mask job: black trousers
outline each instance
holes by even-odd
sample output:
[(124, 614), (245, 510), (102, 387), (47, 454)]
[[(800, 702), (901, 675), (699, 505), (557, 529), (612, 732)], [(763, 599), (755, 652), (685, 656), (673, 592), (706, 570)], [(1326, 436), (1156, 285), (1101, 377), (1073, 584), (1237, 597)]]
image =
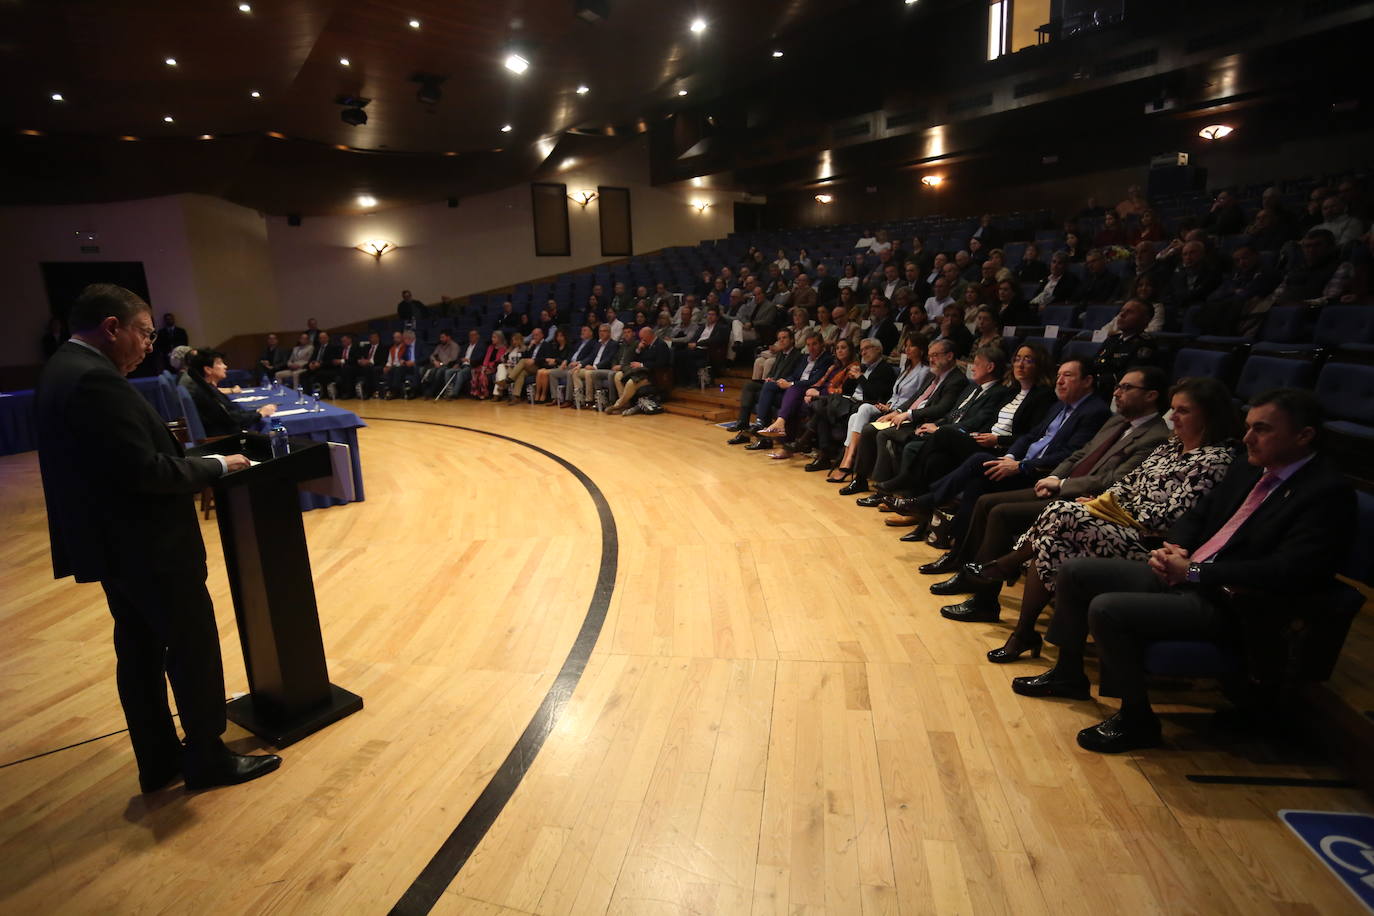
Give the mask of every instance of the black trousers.
[(1096, 643), (1105, 678), (1109, 678), (1124, 703), (1147, 703), (1145, 653), (1151, 643), (1163, 640), (1215, 639), (1223, 635), (1227, 621), (1225, 613), (1207, 594), (1191, 586), (1171, 587), (1161, 582), (1143, 561), (1091, 558), (1067, 560), (1056, 577), (1055, 612), (1046, 636), (1050, 641), (1064, 648), (1081, 650), (1090, 631)]
[(982, 495), (1023, 489), (1032, 484), (1036, 478), (1018, 472), (1000, 481), (994, 481), (985, 476), (983, 465), (985, 461), (994, 460), (999, 456), (987, 451), (975, 451), (953, 470), (936, 480), (931, 479), (930, 492), (933, 505), (937, 507), (958, 496), (959, 503), (949, 527), (949, 533), (957, 541), (961, 543), (967, 533), (974, 508)]
[[(903, 447), (912, 440), (917, 424), (909, 423), (902, 426), (874, 432), (872, 451), (872, 465), (868, 473), (869, 479), (880, 482), (889, 482), (895, 474)], [(864, 442), (861, 436), (859, 456), (861, 461), (855, 467), (862, 468), (868, 467), (861, 462), (864, 454)]]
[(146, 577), (102, 581), (114, 623), (118, 691), (139, 768), (156, 772), (179, 758), (181, 747), (167, 701), (167, 684), (169, 680), (188, 745), (215, 741), (226, 731), (225, 690), (219, 639), (212, 602), (203, 580), (171, 580)]
[(738, 424), (743, 427), (747, 425), (764, 385), (763, 381), (755, 380), (747, 381), (741, 391)]
[(975, 502), (967, 534), (956, 550), (956, 555), (961, 562), (987, 563), (1009, 552), (1019, 536), (1027, 531), (1051, 500), (1036, 497), (1033, 487), (1003, 492), (985, 494)]

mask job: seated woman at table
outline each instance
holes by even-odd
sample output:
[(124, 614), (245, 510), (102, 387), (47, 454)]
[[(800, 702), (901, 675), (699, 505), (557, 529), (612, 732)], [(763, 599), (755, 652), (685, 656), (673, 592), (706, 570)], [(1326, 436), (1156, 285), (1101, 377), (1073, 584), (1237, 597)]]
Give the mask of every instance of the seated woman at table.
[(492, 384), (498, 367), (502, 365), (507, 349), (506, 336), (501, 330), (494, 330), (491, 335), (491, 342), (481, 363), (472, 367), (472, 372), (469, 384), (469, 392), (472, 397), (479, 400), (486, 400), (491, 396)]
[(971, 587), (1008, 580), (1028, 561), (1030, 565), (1017, 625), (1005, 645), (988, 653), (989, 660), (998, 663), (1013, 661), (1026, 651), (1038, 652), (1043, 640), (1035, 628), (1039, 615), (1052, 600), (1056, 574), (1065, 561), (1079, 556), (1146, 560), (1152, 540), (1161, 536), (1225, 475), (1235, 455), (1234, 447), (1244, 428), (1226, 385), (1211, 377), (1183, 379), (1171, 391), (1173, 436), (1154, 450), (1143, 463), (1097, 497), (1052, 501), (1008, 554), (990, 563), (967, 567)]
[(188, 374), (191, 378), (190, 394), (207, 437), (225, 436), (257, 428), (261, 419), (272, 415), (277, 409), (275, 404), (264, 405), (255, 410), (241, 407), (232, 402), (218, 387), (228, 373), (222, 352), (206, 349), (192, 356), (188, 365)]

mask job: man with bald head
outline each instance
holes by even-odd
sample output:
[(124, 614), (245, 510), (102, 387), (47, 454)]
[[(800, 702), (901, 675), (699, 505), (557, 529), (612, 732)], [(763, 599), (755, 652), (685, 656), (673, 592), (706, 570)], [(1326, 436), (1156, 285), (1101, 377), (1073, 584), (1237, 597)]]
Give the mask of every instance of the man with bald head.
[(666, 343), (656, 338), (651, 327), (642, 327), (638, 333), (638, 343), (628, 364), (615, 374), (613, 382), (620, 398), (606, 411), (611, 414), (623, 413), (634, 403), (637, 392), (651, 381), (655, 370), (669, 367), (671, 363), (671, 353)]

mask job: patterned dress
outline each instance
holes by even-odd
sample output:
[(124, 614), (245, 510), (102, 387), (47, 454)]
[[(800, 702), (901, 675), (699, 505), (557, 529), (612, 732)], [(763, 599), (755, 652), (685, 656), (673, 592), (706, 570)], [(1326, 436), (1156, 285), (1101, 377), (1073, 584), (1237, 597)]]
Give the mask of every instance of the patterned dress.
[(1154, 450), (1141, 464), (1109, 489), (1119, 505), (1144, 527), (1141, 531), (1093, 516), (1078, 502), (1063, 500), (1052, 501), (1016, 544), (1017, 549), (1028, 545), (1033, 551), (1032, 564), (1041, 580), (1053, 594), (1056, 572), (1065, 561), (1079, 556), (1147, 560), (1149, 553), (1142, 539), (1162, 534), (1222, 478), (1235, 454), (1225, 446), (1205, 446), (1186, 452), (1174, 436)]

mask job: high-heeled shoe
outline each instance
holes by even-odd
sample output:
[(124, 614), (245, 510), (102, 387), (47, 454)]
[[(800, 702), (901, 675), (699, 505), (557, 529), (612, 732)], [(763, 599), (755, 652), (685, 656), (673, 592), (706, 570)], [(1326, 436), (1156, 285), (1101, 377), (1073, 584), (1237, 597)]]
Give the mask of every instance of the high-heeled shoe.
[(1030, 652), (1032, 658), (1040, 658), (1043, 646), (1043, 638), (1036, 630), (1027, 636), (1023, 636), (1019, 631), (1013, 630), (1003, 646), (991, 650), (987, 653), (987, 657), (990, 662), (1001, 664), (1013, 662), (1026, 652)]
[(808, 472), (816, 472), (829, 470), (834, 466), (830, 459), (822, 457), (818, 457), (805, 465), (804, 470)]
[(826, 478), (826, 482), (835, 483), (843, 483), (849, 479), (853, 473), (852, 469), (836, 468), (832, 470), (837, 470), (841, 473), (839, 477), (833, 477), (829, 476)]
[(756, 431), (756, 435), (769, 438), (783, 438), (787, 435), (785, 428), (777, 428), (765, 427)]

